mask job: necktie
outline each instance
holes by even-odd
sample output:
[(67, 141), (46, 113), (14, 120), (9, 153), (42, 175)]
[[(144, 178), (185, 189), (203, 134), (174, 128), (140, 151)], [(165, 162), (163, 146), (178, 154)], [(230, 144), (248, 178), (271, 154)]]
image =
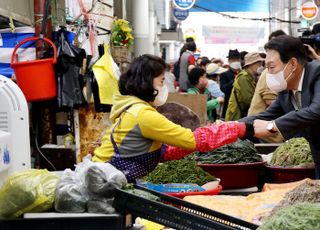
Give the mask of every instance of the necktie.
[(302, 105), (301, 104), (301, 91), (297, 91), (295, 94), (295, 100), (299, 109), (301, 109)]

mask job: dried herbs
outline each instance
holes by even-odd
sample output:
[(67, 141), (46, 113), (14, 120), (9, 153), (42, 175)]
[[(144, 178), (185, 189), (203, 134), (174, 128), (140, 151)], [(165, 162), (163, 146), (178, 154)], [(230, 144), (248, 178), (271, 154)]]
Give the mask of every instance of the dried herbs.
[(276, 166), (298, 166), (302, 167), (307, 164), (309, 164), (313, 162), (312, 156), (309, 144), (305, 138), (293, 138), (279, 146), (274, 152), (271, 161), (271, 165)]
[(143, 179), (147, 181), (156, 184), (179, 183), (193, 183), (201, 186), (202, 185), (210, 181), (214, 181), (215, 177), (204, 171), (204, 170), (197, 166), (195, 162), (189, 160), (184, 159), (178, 160), (169, 161), (159, 165), (150, 173)]
[(278, 211), (273, 215), (266, 219), (264, 223), (257, 230), (290, 230), (297, 229), (309, 230), (320, 229), (320, 203), (302, 203), (289, 206)]
[(238, 141), (234, 143), (226, 145), (217, 149), (203, 153), (199, 152), (194, 153), (186, 157), (188, 159), (196, 160), (195, 161), (200, 164), (236, 164), (245, 163), (262, 162), (262, 157), (258, 153), (253, 143), (248, 140)]
[(316, 202), (320, 203), (320, 181), (306, 181), (306, 182), (300, 185), (286, 194), (283, 199), (272, 211), (272, 213), (274, 213), (278, 210), (288, 206), (291, 205), (299, 203), (308, 202), (314, 203)]

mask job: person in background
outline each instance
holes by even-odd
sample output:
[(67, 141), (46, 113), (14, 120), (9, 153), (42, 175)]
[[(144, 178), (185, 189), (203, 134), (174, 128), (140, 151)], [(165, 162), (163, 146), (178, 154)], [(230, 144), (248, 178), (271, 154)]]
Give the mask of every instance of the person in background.
[(158, 112), (155, 107), (163, 105), (166, 101), (167, 95), (167, 91), (164, 82), (165, 62), (157, 56), (145, 54), (134, 59), (128, 70), (121, 75), (118, 84), (120, 94), (115, 96), (115, 98), (110, 115), (111, 125), (103, 139), (101, 146), (95, 149), (92, 160), (96, 162), (108, 162), (124, 173), (129, 182), (135, 182), (135, 179), (145, 176), (155, 168), (160, 161), (167, 161), (181, 158), (190, 153), (197, 151), (204, 152), (236, 141), (238, 137), (243, 138), (250, 132), (250, 126), (246, 127), (245, 123), (233, 122), (227, 122), (217, 125), (209, 125), (199, 128), (192, 132), (190, 129), (182, 127), (170, 121)]
[(203, 68), (205, 70), (207, 65), (211, 63), (211, 61), (207, 58), (203, 58), (199, 67)]
[(211, 61), (213, 63), (217, 64), (217, 65), (222, 67), (224, 64), (223, 60), (219, 58), (212, 58)]
[(256, 75), (260, 75), (263, 70), (263, 63), (264, 59), (260, 56), (258, 52), (248, 53), (245, 57), (245, 63), (244, 68), (237, 76), (234, 82), (232, 92), (229, 101), (229, 103), (225, 118), (226, 121), (234, 121), (246, 116), (247, 116), (248, 110), (255, 90), (256, 82)]
[[(277, 92), (274, 91), (269, 88), (266, 81), (266, 76), (268, 71), (269, 70), (265, 69), (260, 76), (256, 86), (254, 94), (248, 112), (248, 116), (253, 116), (265, 111), (276, 99), (277, 97)], [(263, 141), (273, 143), (279, 143), (283, 142), (283, 138), (278, 134), (272, 134), (274, 135), (268, 137), (262, 138)], [(282, 30), (278, 30), (273, 32), (269, 35), (269, 40), (282, 35), (287, 35)]]
[(220, 87), (222, 91), (225, 95), (225, 99), (221, 118), (225, 118), (225, 115), (227, 110), (228, 104), (232, 89), (235, 77), (241, 69), (240, 56), (240, 52), (236, 49), (234, 50), (229, 50), (228, 58), (229, 66), (229, 70), (225, 72), (220, 75)]
[(173, 69), (173, 73), (176, 79), (176, 82), (179, 82), (180, 68), (180, 62), (182, 54), (186, 51), (186, 45), (184, 45), (181, 49), (180, 51), (179, 58), (174, 64)]
[(189, 73), (189, 80), (193, 87), (188, 89), (187, 93), (190, 94), (203, 94), (207, 95), (208, 99), (207, 100), (207, 113), (208, 121), (215, 121), (216, 115), (216, 110), (219, 106), (219, 105), (223, 103), (224, 99), (224, 98), (220, 96), (216, 98), (214, 98), (211, 96), (207, 87), (208, 85), (208, 80), (206, 76), (206, 71), (203, 69), (198, 67), (194, 67)]
[(195, 60), (194, 55), (193, 55), (197, 48), (195, 42), (191, 41), (186, 43), (186, 51), (184, 52), (183, 53), (180, 58), (180, 65), (179, 82), (179, 86), (181, 91), (186, 92), (191, 85), (190, 84), (188, 78), (188, 68), (190, 65), (194, 65), (195, 67)]
[(196, 60), (196, 66), (200, 66), (201, 65), (202, 57), (198, 57)]
[(253, 123), (254, 129), (254, 136), (260, 138), (270, 136), (275, 133), (280, 133), (285, 140), (295, 137), (304, 137), (309, 143), (315, 165), (315, 175), (316, 179), (320, 179), (320, 143), (319, 139), (320, 121), (320, 61), (316, 60), (311, 62), (307, 62), (307, 56), (302, 42), (297, 38), (286, 35), (282, 35), (270, 40), (265, 46), (267, 52), (267, 56), (265, 62), (268, 70), (266, 80), (268, 87), (272, 90), (278, 93), (278, 97), (265, 111), (254, 116), (245, 117), (239, 121)]
[[(220, 74), (221, 74), (227, 71), (228, 70), (224, 68), (219, 66), (218, 64), (212, 63), (208, 65), (207, 64), (206, 70), (207, 76), (209, 80), (208, 81), (208, 85), (207, 87), (210, 94), (213, 98), (217, 98), (220, 97), (224, 98), (225, 96), (223, 92), (221, 91), (220, 86), (218, 82)], [(213, 110), (214, 120), (215, 120), (219, 118), (220, 119), (222, 111), (223, 105), (224, 104), (220, 104), (218, 108), (217, 108), (215, 112)]]
[(206, 70), (207, 76), (209, 80), (208, 81), (208, 85), (207, 87), (209, 92), (211, 96), (215, 98), (219, 97), (223, 97), (223, 99), (225, 95), (224, 94), (221, 90), (219, 85), (217, 81), (218, 81), (219, 75), (227, 71), (227, 69), (223, 68), (218, 65), (214, 63), (211, 63), (207, 65)]
[(165, 75), (165, 80), (164, 82), (167, 88), (169, 93), (177, 92), (176, 91), (175, 85), (176, 85), (175, 81), (175, 77), (170, 71), (170, 66), (167, 62), (166, 64)]
[(246, 51), (241, 51), (240, 53), (240, 57), (241, 67), (243, 68), (245, 64), (245, 58), (244, 58), (247, 53), (248, 55), (248, 52)]

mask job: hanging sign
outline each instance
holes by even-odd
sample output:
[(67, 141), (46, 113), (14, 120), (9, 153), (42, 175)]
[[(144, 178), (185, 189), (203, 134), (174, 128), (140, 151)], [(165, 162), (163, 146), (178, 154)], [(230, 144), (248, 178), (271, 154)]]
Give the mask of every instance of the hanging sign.
[(175, 6), (176, 7), (181, 10), (188, 10), (193, 7), (194, 3), (195, 5), (195, 0), (173, 0), (173, 2)]
[(189, 15), (189, 10), (181, 10), (177, 8), (174, 8), (173, 10), (173, 14), (176, 19), (180, 21), (182, 21), (186, 19)]
[(308, 20), (312, 20), (317, 17), (318, 13), (318, 9), (317, 5), (313, 2), (309, 2), (311, 1), (307, 2), (306, 1), (303, 5), (302, 3), (301, 10), (301, 14), (304, 19)]

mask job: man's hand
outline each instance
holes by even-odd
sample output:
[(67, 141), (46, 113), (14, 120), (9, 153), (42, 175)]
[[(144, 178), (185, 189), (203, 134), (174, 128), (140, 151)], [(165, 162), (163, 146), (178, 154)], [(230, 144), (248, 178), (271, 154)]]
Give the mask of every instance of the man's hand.
[(258, 120), (254, 120), (253, 124), (254, 128), (255, 137), (259, 138), (263, 137), (270, 136), (272, 133), (267, 130), (267, 126), (269, 122), (269, 121), (262, 120), (256, 119)]
[(316, 52), (310, 45), (306, 44), (304, 44), (305, 48), (306, 46), (309, 52), (308, 51), (308, 55), (309, 57), (314, 60), (317, 59), (318, 59), (319, 61), (320, 57)]

